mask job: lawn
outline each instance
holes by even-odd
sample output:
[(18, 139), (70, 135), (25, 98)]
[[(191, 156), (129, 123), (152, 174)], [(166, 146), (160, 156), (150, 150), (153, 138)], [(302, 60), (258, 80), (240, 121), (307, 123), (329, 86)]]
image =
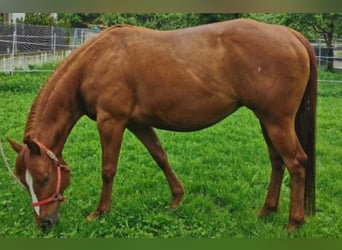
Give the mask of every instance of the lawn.
[[(117, 176), (115, 180), (111, 212), (91, 223), (84, 219), (97, 205), (101, 189), (100, 145), (95, 123), (84, 117), (77, 123), (69, 137), (64, 149), (64, 158), (72, 168), (71, 184), (64, 194), (68, 197), (68, 202), (60, 206), (60, 222), (49, 232), (44, 234), (36, 227), (29, 196), (12, 180), (0, 160), (0, 238), (34, 238), (38, 237), (53, 238), (139, 238), (143, 237), (172, 238), (176, 237), (191, 238), (334, 238), (342, 237), (342, 171), (341, 167), (342, 151), (342, 84), (323, 82), (319, 82), (317, 134), (317, 211), (316, 216), (307, 218), (307, 223), (294, 233), (289, 234), (284, 230), (288, 220), (289, 196), (289, 175), (286, 173), (283, 183), (280, 204), (280, 211), (262, 220), (255, 215), (263, 204), (267, 189), (270, 171), (266, 147), (261, 134), (257, 120), (249, 109), (243, 108), (224, 121), (208, 129), (193, 133), (179, 133), (163, 131), (157, 131), (166, 150), (173, 168), (184, 185), (186, 194), (180, 206), (175, 210), (169, 210), (170, 195), (169, 188), (163, 175), (145, 149), (132, 134), (126, 131), (121, 152)], [(45, 73), (0, 75), (0, 135), (9, 162), (14, 166), (15, 154), (5, 142), (6, 136), (21, 141), (27, 115), (34, 97), (49, 75)], [(320, 79), (342, 79), (342, 74), (328, 74), (321, 71)]]

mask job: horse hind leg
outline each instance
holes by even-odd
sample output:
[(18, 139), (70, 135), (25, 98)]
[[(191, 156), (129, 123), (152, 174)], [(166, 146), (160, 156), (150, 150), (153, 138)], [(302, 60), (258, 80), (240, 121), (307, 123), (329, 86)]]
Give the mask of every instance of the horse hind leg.
[(170, 206), (172, 208), (176, 208), (179, 204), (184, 194), (184, 190), (182, 185), (173, 171), (168, 161), (166, 152), (162, 147), (158, 137), (155, 132), (151, 127), (147, 126), (139, 126), (137, 127), (133, 126), (127, 127), (144, 145), (163, 172), (167, 180), (171, 190), (172, 196), (172, 200)]
[(289, 220), (287, 228), (288, 231), (295, 231), (299, 226), (305, 222), (304, 209), (304, 200), (305, 178), (305, 168), (307, 160), (307, 156), (301, 146), (294, 129), (294, 122), (290, 119), (284, 119), (274, 124), (266, 124), (266, 129), (270, 139), (276, 150), (281, 156), (290, 174), (290, 205)]
[(285, 166), (284, 165), (284, 161), (274, 147), (263, 124), (260, 122), (263, 134), (263, 135), (267, 145), (272, 168), (271, 177), (265, 202), (263, 208), (259, 211), (258, 216), (262, 217), (266, 216), (273, 212), (278, 212), (278, 207), (281, 188)]

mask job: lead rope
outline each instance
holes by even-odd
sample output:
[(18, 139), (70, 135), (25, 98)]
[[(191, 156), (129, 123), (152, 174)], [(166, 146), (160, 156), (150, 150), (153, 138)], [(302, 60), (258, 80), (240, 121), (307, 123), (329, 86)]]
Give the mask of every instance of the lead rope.
[(5, 166), (7, 169), (11, 177), (13, 177), (15, 180), (21, 187), (23, 189), (26, 191), (27, 191), (27, 188), (25, 187), (14, 173), (10, 167), (8, 162), (5, 156), (2, 143), (0, 138), (0, 152), (4, 162)]

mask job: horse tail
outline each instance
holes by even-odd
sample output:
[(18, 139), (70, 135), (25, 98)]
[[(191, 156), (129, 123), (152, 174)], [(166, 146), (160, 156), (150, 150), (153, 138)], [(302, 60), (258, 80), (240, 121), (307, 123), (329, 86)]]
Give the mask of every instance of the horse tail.
[(317, 63), (315, 53), (312, 47), (304, 36), (295, 31), (292, 31), (294, 34), (301, 42), (306, 49), (309, 56), (310, 64), (310, 71), (307, 86), (295, 119), (295, 127), (297, 135), (302, 146), (307, 155), (308, 159), (305, 172), (305, 190), (304, 201), (306, 214), (311, 215), (315, 214), (315, 198), (316, 194), (315, 189), (315, 182), (316, 168), (315, 163), (316, 158), (315, 156), (316, 150), (315, 152), (316, 122), (317, 91)]

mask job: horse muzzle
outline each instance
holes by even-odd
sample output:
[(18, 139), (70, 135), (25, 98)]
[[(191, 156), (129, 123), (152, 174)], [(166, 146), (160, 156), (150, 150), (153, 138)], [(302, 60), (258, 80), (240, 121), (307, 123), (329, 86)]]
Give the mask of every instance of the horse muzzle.
[(48, 231), (57, 223), (59, 216), (58, 211), (55, 211), (55, 212), (43, 218), (38, 221), (37, 222), (39, 227), (43, 232), (47, 232)]

